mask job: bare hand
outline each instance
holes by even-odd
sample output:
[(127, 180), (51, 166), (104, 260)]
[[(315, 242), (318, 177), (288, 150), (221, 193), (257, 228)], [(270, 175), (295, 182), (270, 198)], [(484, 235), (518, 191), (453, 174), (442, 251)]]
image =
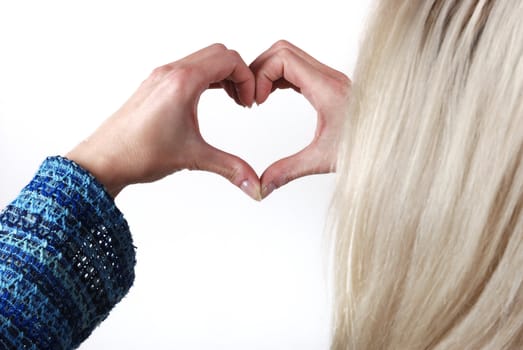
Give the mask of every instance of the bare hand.
[(303, 95), (310, 102), (317, 112), (317, 126), (314, 138), (308, 146), (296, 154), (277, 161), (265, 170), (261, 178), (262, 198), (266, 197), (274, 190), (297, 178), (308, 175), (326, 173), (335, 171), (338, 144), (350, 94), (351, 82), (347, 76), (319, 62), (305, 52), (288, 42), (284, 41), (279, 41), (255, 60), (250, 67), (256, 78), (256, 86), (255, 99), (258, 104), (263, 103), (276, 88), (292, 88)]
[(230, 50), (220, 44), (215, 44), (173, 63), (155, 69), (134, 94), (118, 111), (109, 118), (87, 139), (66, 155), (70, 159), (76, 162), (91, 172), (107, 189), (114, 198), (128, 184), (154, 181), (180, 170), (185, 169), (210, 171), (222, 175), (253, 198), (260, 200), (260, 181), (254, 170), (242, 159), (214, 148), (205, 142), (200, 134), (197, 115), (197, 105), (201, 94), (210, 87), (227, 87), (227, 91), (240, 105), (249, 106), (254, 102), (255, 81), (254, 75), (237, 52)]

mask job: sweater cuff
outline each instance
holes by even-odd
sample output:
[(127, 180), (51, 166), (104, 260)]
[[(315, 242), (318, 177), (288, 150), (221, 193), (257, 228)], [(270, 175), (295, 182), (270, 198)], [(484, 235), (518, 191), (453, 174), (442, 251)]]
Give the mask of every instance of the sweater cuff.
[(7, 272), (0, 272), (0, 322), (4, 325), (0, 331), (0, 339), (17, 348), (22, 345), (37, 349), (67, 349), (77, 347), (108, 314), (112, 307), (124, 297), (134, 280), (135, 253), (130, 232), (126, 220), (102, 185), (88, 172), (75, 163), (63, 157), (49, 157), (43, 163), (33, 179), (13, 202), (0, 213), (0, 268)]

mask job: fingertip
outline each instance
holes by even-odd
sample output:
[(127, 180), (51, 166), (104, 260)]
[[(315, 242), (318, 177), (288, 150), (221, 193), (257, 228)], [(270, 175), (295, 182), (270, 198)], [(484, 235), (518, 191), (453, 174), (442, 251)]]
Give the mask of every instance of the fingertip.
[(258, 105), (264, 103), (267, 99), (271, 91), (272, 87), (272, 82), (267, 83), (260, 80), (257, 84), (256, 89), (255, 96), (255, 100)]
[(248, 103), (248, 107), (251, 108), (256, 102), (255, 90), (255, 86), (254, 85), (251, 94), (249, 96)]
[(257, 201), (262, 201), (261, 188), (261, 184), (260, 180), (258, 176), (254, 170), (249, 164), (242, 160), (238, 158), (237, 161), (236, 171), (233, 172), (233, 176), (229, 180), (239, 188), (246, 194), (251, 198)]
[(243, 180), (240, 184), (239, 188), (246, 194), (253, 199), (258, 202), (262, 200), (262, 193), (259, 184), (254, 182), (251, 180)]
[(256, 101), (255, 98), (254, 93), (247, 96), (244, 96), (241, 98), (242, 104), (244, 107), (251, 108)]
[(277, 189), (281, 187), (286, 184), (286, 178), (282, 175), (286, 173), (280, 167), (281, 161), (280, 161), (273, 164), (266, 169), (263, 173), (260, 178), (261, 189), (261, 193), (262, 199), (265, 199)]
[(262, 201), (261, 188), (261, 183), (259, 177), (249, 164), (244, 161), (240, 159), (237, 159), (236, 171), (234, 171), (232, 177), (229, 178), (230, 181), (243, 191), (243, 192), (256, 201)]
[(265, 98), (263, 97), (258, 97), (257, 95), (256, 100), (256, 104), (259, 105), (263, 104), (266, 100), (266, 96)]
[(236, 91), (236, 93), (240, 100), (243, 106), (248, 107), (252, 107), (252, 106), (255, 101), (255, 94), (256, 86), (254, 81), (254, 77), (253, 77), (251, 82), (251, 80), (235, 85)]

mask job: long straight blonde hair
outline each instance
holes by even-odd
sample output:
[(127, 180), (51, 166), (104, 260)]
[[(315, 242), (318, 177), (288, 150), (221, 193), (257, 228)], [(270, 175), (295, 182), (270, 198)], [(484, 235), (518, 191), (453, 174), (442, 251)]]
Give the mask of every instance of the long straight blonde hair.
[(338, 162), (338, 182), (335, 196), (332, 245), (335, 283), (335, 300), (332, 350), (416, 349), (523, 349), (523, 0), (382, 0), (377, 3), (362, 46), (353, 85), (353, 93)]

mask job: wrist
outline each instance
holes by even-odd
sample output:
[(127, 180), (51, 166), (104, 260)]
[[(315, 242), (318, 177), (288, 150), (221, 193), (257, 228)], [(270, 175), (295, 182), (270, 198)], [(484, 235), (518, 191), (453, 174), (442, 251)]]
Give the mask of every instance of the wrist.
[(114, 199), (127, 185), (122, 177), (118, 175), (117, 166), (116, 162), (108, 155), (101, 152), (97, 152), (95, 148), (90, 146), (86, 140), (65, 155), (66, 158), (74, 162), (91, 173)]

